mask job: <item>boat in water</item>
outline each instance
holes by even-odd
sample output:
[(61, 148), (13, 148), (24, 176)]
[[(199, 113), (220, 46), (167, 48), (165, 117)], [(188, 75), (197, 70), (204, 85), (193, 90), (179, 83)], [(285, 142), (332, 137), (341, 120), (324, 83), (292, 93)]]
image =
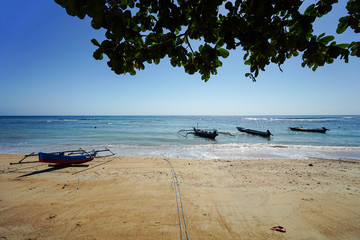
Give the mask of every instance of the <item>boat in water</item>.
[[(229, 132), (220, 132), (215, 129), (211, 130), (206, 130), (193, 127), (193, 129), (189, 130), (187, 130), (183, 129), (178, 132), (178, 134), (184, 137), (187, 137), (188, 134), (193, 134), (196, 136), (202, 137), (205, 138), (214, 139), (220, 134), (234, 137), (234, 135)], [(186, 133), (184, 136), (183, 133), (186, 132)]]
[(194, 130), (194, 134), (197, 136), (198, 136), (211, 139), (215, 139), (219, 134), (217, 130), (216, 129), (211, 131), (199, 129), (194, 127), (193, 130)]
[[(193, 135), (201, 137), (205, 138), (214, 139), (219, 135), (219, 133), (216, 129), (212, 130), (205, 130), (193, 127), (193, 129), (191, 130), (187, 130), (183, 129), (178, 132), (178, 134), (184, 137), (187, 137), (188, 134), (195, 134)], [(184, 134), (183, 136), (183, 132), (186, 132), (185, 136)]]
[(236, 128), (241, 132), (243, 132), (253, 135), (255, 135), (263, 137), (270, 137), (272, 135), (270, 131), (269, 130), (265, 131), (267, 132), (261, 131), (250, 129), (239, 127)]
[(326, 128), (325, 127), (313, 129), (298, 127), (289, 127), (289, 129), (293, 131), (308, 132), (322, 133), (326, 133), (326, 131), (330, 130)]

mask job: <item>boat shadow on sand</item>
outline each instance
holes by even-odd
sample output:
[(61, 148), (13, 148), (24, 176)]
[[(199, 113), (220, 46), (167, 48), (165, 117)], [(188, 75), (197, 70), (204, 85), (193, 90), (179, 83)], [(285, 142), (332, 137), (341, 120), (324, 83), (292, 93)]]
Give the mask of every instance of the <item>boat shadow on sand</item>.
[[(32, 172), (24, 174), (20, 176), (19, 176), (15, 178), (20, 178), (27, 177), (44, 173), (48, 173), (53, 172), (57, 170), (61, 170), (67, 168), (80, 168), (81, 170), (74, 172), (71, 173), (71, 175), (73, 175), (92, 169), (108, 163), (112, 161), (112, 159), (105, 161), (98, 161), (96, 165), (90, 166), (87, 164), (48, 164), (49, 168), (44, 169), (40, 170), (36, 170)], [(29, 168), (23, 168), (25, 169), (20, 169), (22, 170), (27, 169)], [(60, 173), (64, 173), (65, 172), (58, 172)], [(66, 173), (69, 173), (68, 170)], [(16, 171), (15, 169), (14, 173)]]
[(21, 178), (30, 176), (37, 175), (39, 174), (52, 172), (58, 170), (64, 169), (70, 167), (74, 167), (70, 165), (62, 165), (60, 166), (53, 166), (46, 169), (33, 171), (34, 172), (27, 173), (17, 177), (17, 178)]

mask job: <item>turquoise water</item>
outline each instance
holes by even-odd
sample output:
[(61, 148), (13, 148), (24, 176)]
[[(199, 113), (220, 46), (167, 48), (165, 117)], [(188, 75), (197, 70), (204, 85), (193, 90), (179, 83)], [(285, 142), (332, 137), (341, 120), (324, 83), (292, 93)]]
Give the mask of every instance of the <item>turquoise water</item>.
[[(73, 150), (81, 147), (88, 150), (108, 147), (121, 156), (161, 156), (194, 159), (277, 158), (303, 158), (320, 157), (332, 159), (345, 158), (360, 159), (360, 116), (0, 116), (0, 153), (16, 153), (25, 154), (31, 152)], [(185, 138), (177, 134), (180, 129), (190, 129), (197, 126), (204, 129), (216, 129), (221, 132), (231, 132), (235, 137), (220, 135), (214, 140), (205, 139), (191, 135)], [(273, 135), (270, 139), (244, 134), (237, 131), (236, 126), (265, 131), (269, 129)], [(293, 132), (288, 130), (288, 127), (298, 127), (314, 128), (325, 127), (331, 130), (325, 134)]]

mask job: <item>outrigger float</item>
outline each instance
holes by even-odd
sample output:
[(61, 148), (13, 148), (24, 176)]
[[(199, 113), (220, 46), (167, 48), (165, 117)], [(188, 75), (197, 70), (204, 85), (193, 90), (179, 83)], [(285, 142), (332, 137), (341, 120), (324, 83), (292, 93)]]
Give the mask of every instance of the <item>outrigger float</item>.
[[(178, 134), (184, 137), (187, 137), (188, 134), (193, 134), (196, 136), (202, 137), (205, 138), (214, 139), (220, 134), (231, 136), (235, 136), (228, 132), (218, 132), (216, 129), (212, 130), (205, 130), (193, 127), (193, 129), (191, 130), (187, 130), (183, 129), (178, 132)], [(183, 133), (186, 132), (186, 133), (184, 136)]]
[[(97, 157), (106, 157), (116, 155), (110, 149), (106, 148), (103, 150), (93, 150), (89, 152), (86, 151), (81, 148), (78, 150), (66, 151), (47, 153), (42, 152), (36, 153), (34, 152), (30, 154), (23, 156), (25, 157), (18, 162), (16, 163), (10, 163), (11, 165), (16, 164), (34, 163), (34, 161), (32, 162), (23, 162), (26, 158), (34, 156), (38, 156), (39, 158), (39, 162), (51, 163), (65, 165), (79, 164), (91, 161), (92, 160)], [(96, 156), (101, 152), (110, 152), (110, 154), (109, 155), (101, 156)]]

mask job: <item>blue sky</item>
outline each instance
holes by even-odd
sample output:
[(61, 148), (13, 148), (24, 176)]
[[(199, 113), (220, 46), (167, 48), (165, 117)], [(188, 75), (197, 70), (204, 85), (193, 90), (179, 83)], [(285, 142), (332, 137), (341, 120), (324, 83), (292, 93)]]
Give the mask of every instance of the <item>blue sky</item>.
[[(360, 59), (352, 57), (347, 65), (338, 59), (335, 63), (319, 68), (315, 73), (310, 69), (301, 67), (301, 57), (288, 60), (282, 67), (282, 73), (275, 64), (268, 66), (265, 72), (261, 72), (256, 83), (243, 76), (249, 69), (242, 63), (243, 52), (239, 50), (231, 53), (229, 57), (223, 61), (223, 67), (218, 69), (218, 73), (207, 82), (203, 82), (199, 74), (187, 75), (182, 68), (173, 68), (165, 58), (159, 65), (146, 65), (145, 70), (139, 72), (134, 76), (117, 75), (108, 68), (105, 57), (101, 62), (93, 59), (92, 55), (95, 48), (90, 41), (92, 38), (103, 39), (103, 31), (91, 29), (89, 19), (81, 20), (66, 14), (65, 10), (53, 1), (20, 1), (0, 1), (0, 115), (302, 115), (343, 114), (356, 115), (360, 114), (360, 79), (359, 75)], [(346, 13), (344, 6), (346, 1), (340, 1), (333, 14), (316, 23), (315, 30), (318, 34), (323, 32), (334, 35), (338, 43), (359, 40), (358, 36), (348, 29), (343, 35), (337, 35), (335, 31), (338, 19)]]

